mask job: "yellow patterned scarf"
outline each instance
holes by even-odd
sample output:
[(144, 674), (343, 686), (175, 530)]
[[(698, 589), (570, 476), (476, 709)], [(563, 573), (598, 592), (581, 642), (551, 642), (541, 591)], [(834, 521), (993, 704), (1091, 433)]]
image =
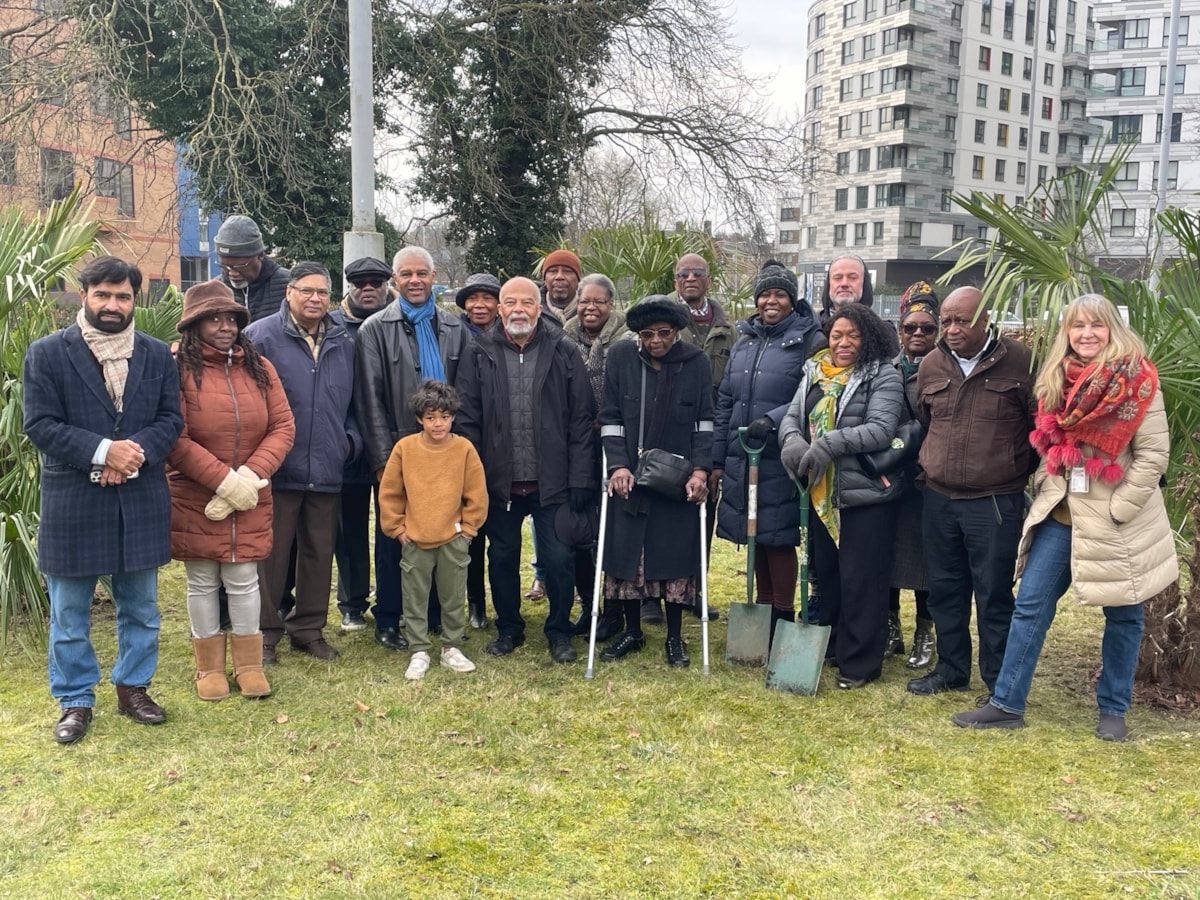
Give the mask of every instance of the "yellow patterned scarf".
[[(848, 382), (854, 366), (838, 367), (831, 364), (831, 356), (828, 349), (823, 349), (812, 357), (817, 364), (815, 373), (815, 384), (822, 390), (822, 396), (808, 414), (812, 442), (835, 429), (837, 402)], [(835, 545), (839, 545), (840, 535), (840, 512), (832, 503), (834, 479), (836, 475), (836, 461), (827, 466), (821, 480), (809, 487), (811, 506), (826, 528)]]

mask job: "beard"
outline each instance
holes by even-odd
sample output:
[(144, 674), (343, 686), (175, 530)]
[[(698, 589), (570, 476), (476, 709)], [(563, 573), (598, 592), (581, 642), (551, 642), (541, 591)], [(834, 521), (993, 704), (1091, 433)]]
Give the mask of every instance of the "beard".
[(514, 322), (506, 323), (505, 327), (509, 334), (514, 337), (524, 337), (529, 335), (533, 332), (535, 325), (535, 321), (525, 321), (523, 322)]
[(118, 320), (111, 318), (101, 318), (100, 314), (85, 306), (84, 313), (87, 321), (100, 332), (111, 334), (117, 334), (127, 329), (133, 322), (134, 316), (132, 312), (127, 316), (123, 316)]

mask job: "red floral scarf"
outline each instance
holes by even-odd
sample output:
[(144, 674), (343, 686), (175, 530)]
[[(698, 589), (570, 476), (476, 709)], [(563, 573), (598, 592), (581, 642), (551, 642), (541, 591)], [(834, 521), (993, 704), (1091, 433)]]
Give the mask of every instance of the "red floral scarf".
[[(1047, 471), (1053, 475), (1062, 475), (1065, 471), (1081, 464), (1090, 478), (1100, 477), (1109, 484), (1118, 484), (1125, 472), (1115, 460), (1128, 445), (1144, 418), (1158, 386), (1158, 375), (1153, 365), (1145, 359), (1134, 362), (1127, 358), (1115, 360), (1105, 365), (1087, 364), (1070, 355), (1063, 360), (1065, 396), (1060, 409), (1048, 412), (1040, 402), (1034, 429), (1030, 436), (1031, 445), (1045, 458)], [(1087, 445), (1098, 452), (1085, 458), (1081, 445)]]

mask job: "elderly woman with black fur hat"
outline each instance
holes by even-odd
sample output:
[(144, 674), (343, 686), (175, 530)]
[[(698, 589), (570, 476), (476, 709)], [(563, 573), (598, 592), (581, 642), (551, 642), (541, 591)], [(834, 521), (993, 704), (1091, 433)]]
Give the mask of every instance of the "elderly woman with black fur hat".
[(736, 323), (737, 338), (718, 391), (713, 448), (714, 467), (709, 488), (722, 490), (718, 514), (717, 535), (741, 545), (746, 543), (748, 465), (737, 430), (745, 426), (748, 445), (763, 448), (759, 472), (757, 550), (755, 572), (758, 602), (772, 607), (772, 634), (778, 620), (793, 621), (797, 576), (796, 547), (800, 539), (799, 512), (795, 490), (782, 464), (776, 434), (799, 383), (804, 364), (820, 331), (810, 304), (799, 295), (796, 275), (772, 259), (759, 271), (754, 287), (755, 314)]
[[(679, 332), (689, 324), (688, 308), (663, 295), (645, 297), (627, 311), (626, 324), (638, 341), (617, 341), (609, 348), (599, 420), (609, 476), (609, 515), (604, 552), (606, 606), (621, 604), (627, 629), (612, 640), (600, 658), (614, 661), (646, 646), (639, 613), (644, 599), (664, 598), (667, 624), (666, 661), (673, 667), (689, 665), (681, 630), (683, 608), (695, 602), (702, 544), (695, 504), (704, 503), (712, 460), (713, 424), (711, 370), (704, 352), (679, 338)], [(640, 449), (657, 448), (684, 458), (686, 480), (675, 497), (635, 484)]]

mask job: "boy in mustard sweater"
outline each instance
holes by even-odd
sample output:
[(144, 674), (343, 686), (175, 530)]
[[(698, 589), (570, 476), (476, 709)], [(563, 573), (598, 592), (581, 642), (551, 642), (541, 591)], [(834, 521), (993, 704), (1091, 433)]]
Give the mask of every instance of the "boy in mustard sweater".
[(461, 651), (466, 626), (466, 579), (469, 543), (487, 519), (488, 499), (484, 470), (476, 450), (467, 439), (451, 433), (451, 426), (460, 404), (459, 394), (447, 383), (432, 380), (424, 383), (412, 396), (409, 406), (423, 430), (400, 439), (394, 446), (384, 472), (378, 495), (381, 530), (404, 545), (401, 566), (402, 592), (405, 598), (405, 628), (412, 655), (405, 677), (413, 681), (422, 678), (430, 667), (430, 642), (427, 619), (431, 580), (435, 578), (442, 607), (442, 635), (441, 664), (458, 673), (472, 672), (476, 667)]

